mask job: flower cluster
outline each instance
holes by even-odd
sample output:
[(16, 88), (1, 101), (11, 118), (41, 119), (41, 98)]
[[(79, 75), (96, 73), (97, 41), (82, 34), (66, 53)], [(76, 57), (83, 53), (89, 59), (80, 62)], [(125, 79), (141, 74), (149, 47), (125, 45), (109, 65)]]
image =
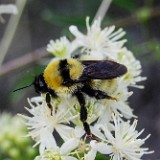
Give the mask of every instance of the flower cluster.
[(149, 135), (143, 139), (139, 138), (143, 131), (138, 132), (136, 129), (137, 121), (136, 119), (131, 125), (130, 119), (136, 117), (128, 103), (128, 98), (133, 94), (128, 89), (129, 86), (141, 88), (144, 87), (137, 84), (137, 83), (146, 79), (145, 77), (141, 77), (141, 63), (134, 57), (133, 53), (126, 48), (125, 45), (126, 40), (122, 39), (125, 33), (122, 29), (115, 30), (115, 26), (106, 27), (102, 30), (101, 25), (101, 19), (95, 20), (91, 26), (89, 23), (89, 17), (86, 20), (87, 33), (85, 34), (81, 33), (76, 26), (70, 26), (69, 29), (75, 38), (72, 42), (64, 36), (57, 40), (51, 40), (47, 47), (47, 51), (53, 54), (58, 59), (75, 57), (80, 60), (111, 60), (127, 66), (128, 72), (124, 75), (115, 79), (107, 80), (96, 80), (95, 83), (98, 83), (99, 89), (105, 92), (110, 96), (115, 98), (99, 100), (86, 96), (86, 106), (88, 114), (87, 122), (90, 124), (91, 132), (99, 139), (98, 141), (92, 140), (88, 143), (83, 127), (82, 123), (79, 118), (80, 114), (80, 105), (74, 97), (65, 97), (56, 99), (52, 99), (51, 103), (52, 105), (52, 114), (50, 114), (50, 110), (47, 105), (43, 94), (39, 97), (35, 97), (28, 100), (31, 108), (26, 108), (31, 115), (31, 117), (20, 115), (26, 119), (26, 124), (29, 131), (28, 136), (32, 137), (35, 141), (35, 146), (39, 144), (40, 155), (35, 158), (37, 160), (94, 160), (98, 153), (104, 154), (114, 160), (121, 160), (125, 159), (132, 160), (140, 160), (143, 155), (153, 153), (142, 146), (149, 137)]
[[(10, 114), (5, 112), (0, 114), (0, 159), (3, 160), (7, 159), (18, 160), (22, 159), (23, 156), (23, 160), (33, 159), (37, 154), (38, 152), (38, 148), (32, 148), (32, 140), (29, 138), (25, 138), (21, 136), (27, 134), (27, 130), (25, 126), (24, 125), (24, 121), (21, 117), (17, 116), (13, 116)], [(24, 146), (26, 147), (21, 147)]]

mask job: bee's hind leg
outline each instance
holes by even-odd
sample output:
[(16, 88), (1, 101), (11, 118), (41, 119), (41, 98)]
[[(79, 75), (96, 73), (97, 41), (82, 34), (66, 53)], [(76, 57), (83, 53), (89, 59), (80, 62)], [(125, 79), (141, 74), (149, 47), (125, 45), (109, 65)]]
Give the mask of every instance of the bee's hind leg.
[(85, 106), (85, 99), (82, 93), (80, 92), (76, 92), (75, 95), (76, 96), (81, 107), (80, 112), (80, 119), (82, 122), (84, 127), (85, 133), (86, 131), (87, 136), (90, 140), (94, 140), (99, 141), (98, 137), (97, 137), (91, 133), (90, 127), (88, 123), (87, 122), (87, 117), (88, 113), (87, 115), (87, 110)]
[(82, 91), (88, 95), (88, 96), (93, 97), (97, 99), (107, 99), (105, 98), (115, 100), (117, 99), (108, 95), (106, 94), (108, 93), (103, 92), (103, 91), (92, 88), (89, 84), (85, 84), (87, 85), (83, 86)]

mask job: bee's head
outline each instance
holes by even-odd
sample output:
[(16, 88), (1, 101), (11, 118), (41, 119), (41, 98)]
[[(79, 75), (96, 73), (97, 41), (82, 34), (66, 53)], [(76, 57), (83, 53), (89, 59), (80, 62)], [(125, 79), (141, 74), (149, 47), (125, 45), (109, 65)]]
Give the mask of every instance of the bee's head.
[(14, 90), (13, 92), (15, 92), (22, 89), (27, 88), (33, 85), (34, 85), (35, 91), (38, 93), (43, 93), (47, 92), (48, 89), (43, 77), (43, 74), (39, 74), (41, 75), (35, 77), (34, 81), (30, 84), (28, 85)]
[(47, 86), (44, 80), (43, 75), (43, 74), (38, 75), (40, 76), (36, 76), (33, 82), (34, 88), (35, 86), (35, 91), (38, 93), (45, 93), (47, 90)]

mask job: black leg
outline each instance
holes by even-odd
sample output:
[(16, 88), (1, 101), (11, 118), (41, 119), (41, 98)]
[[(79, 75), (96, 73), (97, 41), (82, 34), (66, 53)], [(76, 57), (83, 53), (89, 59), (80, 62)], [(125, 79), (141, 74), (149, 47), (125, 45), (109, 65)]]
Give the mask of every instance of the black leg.
[(115, 98), (108, 95), (104, 92), (100, 90), (93, 89), (89, 84), (87, 84), (83, 86), (82, 91), (91, 97), (95, 97), (97, 99), (106, 99), (104, 98), (116, 100)]
[(80, 92), (76, 92), (75, 95), (76, 96), (81, 107), (80, 112), (80, 120), (82, 121), (84, 128), (85, 131), (89, 139), (94, 140), (100, 141), (99, 140), (99, 139), (91, 133), (90, 127), (88, 123), (87, 122), (87, 110), (85, 106), (85, 99), (82, 93)]
[(51, 114), (52, 116), (52, 111), (53, 109), (51, 103), (51, 98), (49, 93), (46, 93), (46, 101), (47, 105), (50, 109), (51, 110)]

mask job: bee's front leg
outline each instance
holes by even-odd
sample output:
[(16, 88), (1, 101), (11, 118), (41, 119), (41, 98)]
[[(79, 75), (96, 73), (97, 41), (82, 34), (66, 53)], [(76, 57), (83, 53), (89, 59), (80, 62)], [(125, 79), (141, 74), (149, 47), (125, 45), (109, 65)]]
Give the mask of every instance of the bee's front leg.
[(46, 102), (48, 107), (49, 107), (51, 111), (51, 115), (52, 117), (52, 113), (53, 109), (51, 103), (51, 98), (50, 93), (46, 93)]

